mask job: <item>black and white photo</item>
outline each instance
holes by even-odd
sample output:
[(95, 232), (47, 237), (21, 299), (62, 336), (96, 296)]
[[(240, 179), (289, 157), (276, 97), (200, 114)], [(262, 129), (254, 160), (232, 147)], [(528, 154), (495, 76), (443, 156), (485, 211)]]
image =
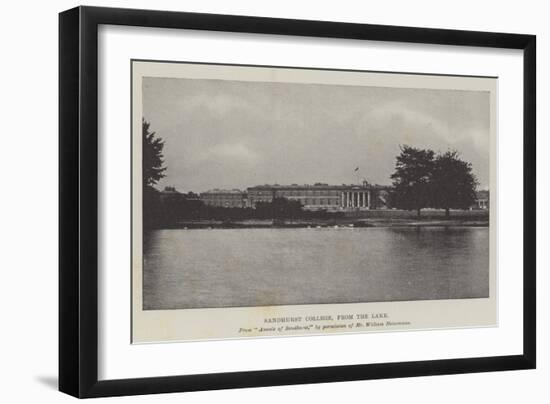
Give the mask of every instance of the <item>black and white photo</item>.
[[(141, 234), (141, 256), (133, 258), (142, 264), (139, 291), (142, 312), (170, 311), (174, 314), (191, 310), (247, 308), (257, 312), (268, 308), (273, 313), (257, 323), (235, 319), (235, 336), (258, 336), (300, 332), (388, 330), (421, 326), (411, 317), (377, 308), (383, 321), (369, 315), (368, 304), (419, 302), (442, 308), (463, 301), (490, 302), (485, 324), (474, 321), (475, 325), (490, 325), (494, 319), (494, 273), (491, 268), (491, 221), (494, 132), (494, 78), (447, 77), (359, 72), (133, 61), (141, 73), (133, 78), (139, 94), (139, 116), (134, 108), (134, 142), (141, 141), (141, 153), (134, 152), (134, 161), (141, 162), (141, 169), (133, 171), (134, 181), (140, 179), (141, 197), (133, 201), (134, 210), (140, 211), (142, 220), (134, 229)], [(276, 329), (272, 325), (291, 321), (290, 328)], [(309, 314), (296, 314), (310, 306), (317, 307)], [(150, 67), (161, 69), (159, 74), (147, 75)], [(201, 69), (215, 75), (201, 77)]]

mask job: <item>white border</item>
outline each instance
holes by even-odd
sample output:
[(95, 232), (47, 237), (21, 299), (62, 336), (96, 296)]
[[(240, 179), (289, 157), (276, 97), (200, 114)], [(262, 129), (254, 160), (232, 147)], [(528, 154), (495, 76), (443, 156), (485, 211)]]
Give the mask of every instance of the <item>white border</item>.
[[(520, 354), (522, 350), (522, 251), (523, 201), (521, 197), (523, 144), (522, 87), (523, 59), (520, 51), (427, 45), (239, 34), (127, 27), (101, 26), (99, 30), (98, 72), (99, 104), (99, 302), (99, 379), (109, 379), (234, 371), (468, 357)], [(499, 203), (498, 262), (499, 327), (490, 328), (282, 338), (167, 344), (130, 345), (130, 157), (130, 62), (131, 58), (226, 63), (429, 73), (445, 73), (499, 77), (498, 199)]]

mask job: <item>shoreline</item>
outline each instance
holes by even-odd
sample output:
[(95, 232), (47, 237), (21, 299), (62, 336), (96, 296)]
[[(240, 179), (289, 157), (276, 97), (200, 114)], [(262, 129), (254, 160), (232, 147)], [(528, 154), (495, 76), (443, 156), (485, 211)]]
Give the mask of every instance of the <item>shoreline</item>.
[(274, 228), (282, 229), (287, 228), (322, 228), (345, 229), (376, 227), (489, 227), (489, 219), (455, 218), (446, 219), (439, 218), (429, 219), (420, 218), (418, 219), (379, 218), (373, 219), (341, 219), (279, 220), (266, 219), (226, 221), (218, 220), (201, 220), (183, 221), (170, 225), (162, 226), (148, 230), (163, 229), (251, 229)]

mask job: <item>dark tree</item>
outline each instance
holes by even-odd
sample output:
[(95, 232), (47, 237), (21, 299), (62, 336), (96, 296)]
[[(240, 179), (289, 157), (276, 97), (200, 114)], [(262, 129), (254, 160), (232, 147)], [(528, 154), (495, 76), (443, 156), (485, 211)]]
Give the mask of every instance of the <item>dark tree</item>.
[(429, 206), (431, 201), (431, 180), (434, 163), (434, 152), (431, 150), (425, 150), (404, 145), (400, 147), (401, 151), (400, 155), (396, 158), (395, 172), (391, 176), (393, 183), (393, 189), (391, 197), (393, 206), (401, 209), (412, 210), (416, 210), (419, 217), (421, 209)]
[(470, 207), (475, 200), (476, 196), (475, 192), (477, 185), (477, 181), (472, 171), (471, 164), (460, 159), (460, 154), (453, 150), (439, 155), (435, 158), (432, 177), (433, 197), (433, 207), (445, 210), (446, 217), (449, 217), (450, 209), (466, 209)]
[(256, 211), (259, 217), (264, 218), (280, 219), (301, 217), (303, 210), (300, 201), (292, 200), (282, 197), (276, 197), (270, 202), (258, 202), (256, 205)]
[(162, 152), (164, 145), (163, 140), (155, 136), (155, 132), (150, 132), (150, 124), (143, 119), (142, 122), (142, 164), (143, 186), (143, 224), (144, 228), (157, 227), (165, 220), (164, 210), (162, 209), (159, 192), (153, 187), (159, 180), (165, 176), (166, 167), (163, 167), (164, 162)]
[(159, 180), (165, 176), (166, 167), (163, 167), (164, 161), (162, 152), (164, 146), (164, 142), (160, 137), (156, 137), (154, 132), (150, 132), (150, 124), (144, 118), (142, 121), (142, 156), (143, 178), (143, 182), (144, 186), (154, 186)]

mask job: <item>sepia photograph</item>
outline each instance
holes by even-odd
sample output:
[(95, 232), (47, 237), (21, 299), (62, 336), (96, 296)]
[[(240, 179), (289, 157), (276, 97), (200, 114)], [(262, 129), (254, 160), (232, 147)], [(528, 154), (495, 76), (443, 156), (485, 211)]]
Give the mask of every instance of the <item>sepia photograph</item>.
[[(138, 294), (141, 312), (236, 308), (316, 307), (390, 302), (446, 302), (487, 299), (491, 297), (491, 220), (494, 174), (492, 155), (495, 131), (493, 98), (496, 79), (279, 68), (140, 62), (143, 73), (134, 78), (134, 107), (133, 142), (142, 148), (133, 152), (141, 170), (133, 170), (134, 187), (141, 190), (132, 207), (139, 215), (134, 231), (140, 232), (137, 261), (140, 265)], [(352, 320), (359, 317), (331, 316), (297, 316), (296, 322)], [(295, 317), (283, 315), (269, 319), (283, 324)], [(259, 327), (237, 327), (256, 336)], [(163, 67), (149, 76), (147, 66)], [(293, 331), (311, 331), (311, 324)], [(200, 71), (215, 71), (211, 76)]]

